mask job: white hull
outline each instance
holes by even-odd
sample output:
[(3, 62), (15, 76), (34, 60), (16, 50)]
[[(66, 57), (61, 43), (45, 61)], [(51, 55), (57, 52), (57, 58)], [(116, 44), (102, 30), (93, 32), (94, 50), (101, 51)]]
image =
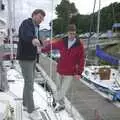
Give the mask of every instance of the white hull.
[[(9, 105), (14, 109), (13, 120), (29, 120), (29, 116), (27, 112), (23, 111), (22, 100), (23, 88), (24, 84), (22, 76), (20, 72), (20, 69), (17, 63), (16, 65), (16, 69), (10, 69), (8, 64), (7, 69), (7, 77), (9, 81), (12, 80), (9, 83), (9, 91), (7, 92), (0, 92), (0, 106), (2, 106), (2, 101), (6, 101), (6, 106)], [(39, 110), (43, 118), (43, 120), (73, 120), (73, 118), (70, 113), (69, 113), (65, 110), (62, 111), (58, 113), (54, 113), (53, 108), (48, 105), (49, 101), (53, 99), (49, 99), (48, 96), (50, 96), (48, 92), (45, 91), (43, 87), (42, 87), (36, 83), (34, 83), (34, 94), (33, 92), (35, 106), (37, 106), (41, 109), (38, 109), (38, 112)], [(3, 111), (3, 107), (0, 107), (0, 112), (2, 115), (0, 120), (2, 120), (3, 114), (6, 113), (7, 110), (2, 113), (1, 111)], [(80, 119), (82, 120), (82, 118)]]
[[(119, 90), (120, 90), (120, 82), (119, 78), (120, 76), (119, 71), (116, 70), (112, 68), (109, 67), (111, 66), (87, 66), (89, 67), (85, 67), (85, 69), (82, 75), (83, 75), (83, 78), (94, 84), (104, 88), (112, 91), (113, 92)], [(100, 67), (101, 68), (105, 69), (104, 68), (110, 69), (110, 74), (108, 78), (110, 79), (105, 79), (103, 78), (101, 79), (99, 71)], [(106, 77), (107, 75), (107, 73), (106, 75), (103, 71), (104, 76)]]

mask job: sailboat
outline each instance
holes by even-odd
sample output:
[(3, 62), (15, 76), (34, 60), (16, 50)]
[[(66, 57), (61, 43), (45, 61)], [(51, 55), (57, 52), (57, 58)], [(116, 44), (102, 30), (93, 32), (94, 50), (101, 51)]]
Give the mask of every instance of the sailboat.
[[(12, 46), (10, 50), (11, 52), (11, 56), (9, 60), (5, 60), (5, 59), (0, 61), (0, 70), (1, 74), (0, 85), (0, 120), (32, 120), (29, 118), (29, 114), (25, 111), (24, 111), (22, 103), (22, 96), (24, 84), (24, 81), (19, 64), (17, 60), (14, 60), (14, 56), (13, 52), (14, 50)], [(34, 88), (34, 92), (33, 96), (35, 104), (36, 107), (37, 105), (37, 111), (39, 111), (41, 115), (41, 120), (83, 120), (83, 119), (79, 114), (75, 108), (71, 105), (70, 101), (67, 100), (67, 98), (65, 98), (65, 103), (66, 109), (61, 111), (62, 112), (55, 113), (52, 107), (52, 103), (53, 99), (52, 94), (53, 88), (55, 91), (56, 87), (55, 85), (50, 78), (41, 67), (38, 63), (36, 67), (36, 68)], [(10, 34), (9, 38), (10, 40), (10, 44), (13, 44), (12, 38), (12, 29), (11, 22), (12, 19), (11, 14), (11, 1), (9, 0), (8, 1), (9, 17), (9, 26)]]
[[(1, 91), (0, 94), (0, 114), (1, 112), (0, 118), (1, 120), (5, 119), (6, 120), (10, 119), (15, 120), (30, 120), (29, 116), (27, 112), (23, 110), (22, 101), (22, 95), (24, 83), (23, 80), (24, 80), (21, 73), (19, 63), (18, 65), (18, 61), (15, 61), (14, 64), (14, 68), (11, 68), (11, 61), (3, 61), (2, 65), (6, 72), (7, 76), (7, 78), (9, 89), (6, 90), (8, 91)], [(38, 111), (40, 112), (41, 116), (41, 120), (71, 120), (75, 119), (74, 117), (70, 115), (70, 113), (66, 110), (64, 110), (58, 113), (54, 113), (54, 111), (51, 106), (52, 102), (52, 97), (49, 91), (46, 91), (45, 79), (46, 79), (42, 72), (41, 71), (37, 71), (39, 72), (36, 72), (36, 76), (35, 81), (36, 81), (34, 85), (34, 96), (35, 106), (39, 107)], [(39, 65), (38, 68), (38, 69), (42, 69)], [(67, 99), (66, 101), (66, 105), (68, 103)], [(76, 120), (78, 119), (79, 120), (79, 116)]]
[[(110, 96), (110, 98), (108, 99), (115, 101), (119, 100), (120, 101), (120, 72), (118, 69), (112, 68), (112, 66), (108, 65), (98, 65), (98, 62), (97, 65), (93, 65), (87, 66), (84, 68), (84, 71), (82, 75), (82, 79), (86, 81), (90, 84), (94, 85), (97, 89), (103, 92), (108, 96)], [(104, 60), (109, 62), (111, 64), (119, 65), (119, 59), (114, 57), (115, 56), (111, 56), (103, 51), (100, 47), (101, 46), (97, 45), (97, 40), (99, 40), (99, 36), (98, 37), (96, 41), (96, 56), (99, 57)], [(100, 19), (100, 5), (101, 1), (99, 0), (99, 6), (98, 15), (97, 34), (99, 35), (99, 31)]]

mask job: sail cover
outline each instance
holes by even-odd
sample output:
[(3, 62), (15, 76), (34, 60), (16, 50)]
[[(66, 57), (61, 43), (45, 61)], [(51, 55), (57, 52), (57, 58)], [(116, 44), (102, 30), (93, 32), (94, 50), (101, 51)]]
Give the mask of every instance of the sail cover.
[(96, 47), (96, 56), (99, 57), (104, 60), (112, 64), (117, 65), (119, 61), (119, 59), (115, 57), (110, 55), (102, 50), (98, 44)]
[(120, 28), (120, 23), (114, 23), (112, 27), (113, 28)]

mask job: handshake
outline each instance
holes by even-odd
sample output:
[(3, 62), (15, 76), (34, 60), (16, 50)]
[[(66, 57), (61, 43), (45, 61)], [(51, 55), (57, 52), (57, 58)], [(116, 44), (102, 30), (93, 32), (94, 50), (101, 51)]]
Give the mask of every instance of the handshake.
[[(39, 40), (35, 38), (35, 39), (32, 40), (32, 42), (33, 46), (40, 47), (41, 45)], [(49, 43), (50, 45), (50, 40), (48, 41), (49, 40), (44, 40), (43, 45), (44, 47), (48, 45)]]
[(41, 53), (41, 49), (43, 48), (49, 44), (50, 44), (50, 40), (48, 41), (49, 40), (44, 40), (43, 45), (41, 45), (39, 40), (35, 38), (35, 39), (32, 40), (32, 42), (33, 46), (37, 47), (37, 53)]

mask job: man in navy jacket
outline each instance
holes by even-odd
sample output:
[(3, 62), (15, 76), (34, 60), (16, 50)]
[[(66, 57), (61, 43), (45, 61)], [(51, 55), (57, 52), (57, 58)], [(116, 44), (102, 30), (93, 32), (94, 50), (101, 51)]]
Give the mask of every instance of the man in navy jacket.
[(23, 100), (23, 104), (24, 108), (26, 108), (30, 116), (33, 120), (38, 120), (42, 119), (39, 117), (41, 117), (35, 110), (34, 102), (33, 97), (33, 86), (34, 82), (35, 66), (37, 54), (37, 47), (40, 47), (41, 42), (37, 39), (39, 39), (39, 24), (43, 21), (45, 16), (45, 12), (44, 11), (40, 9), (35, 9), (32, 14), (32, 18), (29, 18), (23, 21), (20, 26), (19, 29), (19, 39), (17, 53), (17, 58), (19, 61), (21, 68), (24, 80)]

